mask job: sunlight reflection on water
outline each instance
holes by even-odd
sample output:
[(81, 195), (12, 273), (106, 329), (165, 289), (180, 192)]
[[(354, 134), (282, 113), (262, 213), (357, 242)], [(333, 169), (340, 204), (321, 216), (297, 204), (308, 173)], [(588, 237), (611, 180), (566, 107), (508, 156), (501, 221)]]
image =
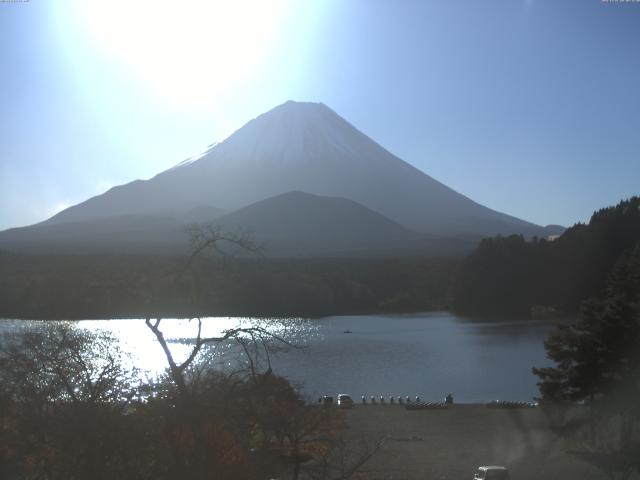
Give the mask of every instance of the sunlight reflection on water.
[[(133, 365), (152, 378), (164, 372), (167, 366), (167, 361), (163, 351), (155, 336), (142, 319), (105, 320), (89, 320), (77, 322), (77, 326), (93, 331), (99, 330), (108, 332), (118, 339), (123, 351), (130, 353)], [(202, 319), (201, 338), (221, 337), (225, 331), (236, 328), (262, 328), (296, 346), (303, 346), (314, 336), (317, 329), (307, 320), (297, 319), (275, 320), (229, 317), (210, 317)], [(187, 358), (193, 349), (198, 329), (198, 319), (163, 319), (159, 325), (167, 342), (175, 361), (179, 364)], [(237, 350), (237, 345), (231, 340), (210, 344), (206, 349), (207, 354), (215, 356), (220, 368), (237, 366), (237, 362), (246, 362), (243, 353)], [(278, 342), (273, 339), (272, 346), (277, 346)]]

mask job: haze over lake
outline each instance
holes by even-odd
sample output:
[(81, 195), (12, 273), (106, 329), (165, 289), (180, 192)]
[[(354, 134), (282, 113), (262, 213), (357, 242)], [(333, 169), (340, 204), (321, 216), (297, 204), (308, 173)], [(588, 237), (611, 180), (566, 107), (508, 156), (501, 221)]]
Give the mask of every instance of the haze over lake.
[[(438, 400), (450, 391), (459, 402), (483, 402), (495, 399), (531, 401), (538, 394), (536, 379), (531, 372), (531, 367), (548, 365), (543, 344), (551, 325), (547, 322), (522, 320), (480, 321), (464, 319), (446, 311), (415, 314), (337, 316), (311, 320), (267, 320), (231, 318), (208, 318), (203, 320), (203, 336), (218, 335), (221, 330), (239, 325), (271, 324), (280, 333), (286, 327), (285, 337), (300, 348), (287, 348), (272, 357), (273, 372), (284, 376), (300, 387), (303, 394), (311, 398), (326, 394), (349, 393), (358, 399), (362, 396), (419, 395), (425, 400)], [(152, 376), (162, 372), (166, 364), (161, 347), (141, 319), (79, 321), (76, 325), (93, 330), (102, 329), (114, 333), (124, 350), (131, 353), (135, 365)], [(197, 328), (196, 322), (180, 319), (165, 319), (161, 324), (176, 359), (186, 356)], [(4, 320), (0, 324), (0, 332), (32, 327), (36, 322)], [(228, 345), (219, 345), (220, 366), (236, 360), (229, 355)]]

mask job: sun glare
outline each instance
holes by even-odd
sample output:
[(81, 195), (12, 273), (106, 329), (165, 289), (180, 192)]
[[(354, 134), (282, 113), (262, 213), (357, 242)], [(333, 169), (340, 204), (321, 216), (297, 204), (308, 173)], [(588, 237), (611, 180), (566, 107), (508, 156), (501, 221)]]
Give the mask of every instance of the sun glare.
[(284, 12), (286, 0), (235, 0), (226, 2), (194, 0), (190, 1), (79, 1), (82, 23), (99, 48), (117, 63), (117, 68), (124, 69), (167, 101), (179, 106), (205, 102), (217, 96), (229, 94), (237, 85), (254, 75), (267, 55)]

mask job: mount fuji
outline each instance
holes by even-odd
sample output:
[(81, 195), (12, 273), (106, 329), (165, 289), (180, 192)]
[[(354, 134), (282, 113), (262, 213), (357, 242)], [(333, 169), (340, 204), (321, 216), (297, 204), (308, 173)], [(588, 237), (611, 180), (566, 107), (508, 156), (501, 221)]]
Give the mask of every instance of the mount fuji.
[[(222, 142), (216, 144), (195, 160), (182, 163), (147, 180), (138, 180), (117, 187), (65, 210), (37, 225), (0, 232), (0, 247), (13, 248), (29, 245), (31, 249), (46, 248), (52, 241), (59, 246), (91, 243), (91, 231), (100, 232), (101, 245), (125, 246), (129, 238), (143, 250), (147, 241), (178, 245), (182, 226), (193, 221), (208, 221), (217, 218), (223, 224), (252, 228), (258, 238), (264, 230), (273, 233), (276, 223), (281, 230), (281, 238), (293, 236), (298, 226), (275, 221), (291, 206), (284, 206), (288, 202), (296, 205), (296, 218), (312, 217), (321, 211), (327, 239), (337, 236), (350, 224), (348, 249), (358, 249), (358, 236), (352, 225), (364, 225), (361, 238), (370, 248), (378, 232), (388, 248), (391, 239), (406, 238), (396, 245), (415, 244), (416, 238), (475, 237), (503, 234), (516, 234), (545, 236), (563, 231), (561, 227), (542, 227), (483, 206), (446, 186), (389, 152), (322, 103), (288, 101), (250, 121)], [(264, 223), (267, 218), (274, 219), (270, 227)], [(338, 214), (346, 208), (351, 215)], [(265, 202), (261, 207), (247, 208)], [(279, 201), (268, 201), (277, 196)]]

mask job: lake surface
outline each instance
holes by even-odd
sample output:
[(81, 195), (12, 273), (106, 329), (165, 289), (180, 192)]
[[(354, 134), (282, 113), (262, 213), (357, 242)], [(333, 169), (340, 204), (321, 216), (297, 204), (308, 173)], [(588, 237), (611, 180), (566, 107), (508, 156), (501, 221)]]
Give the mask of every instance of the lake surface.
[[(431, 312), (423, 314), (340, 316), (311, 320), (290, 320), (268, 321), (255, 319), (223, 318), (203, 318), (203, 336), (212, 336), (240, 324), (246, 326), (261, 325), (278, 332), (296, 347), (288, 347), (271, 356), (272, 369), (298, 386), (310, 399), (325, 394), (349, 393), (358, 401), (361, 396), (418, 395), (425, 400), (439, 400), (448, 392), (452, 392), (457, 402), (482, 402), (494, 399), (531, 401), (537, 395), (536, 378), (531, 371), (531, 367), (551, 365), (546, 358), (543, 343), (551, 327), (549, 322), (525, 320), (501, 321), (476, 321), (462, 318), (448, 312)], [(161, 373), (166, 363), (161, 347), (142, 319), (125, 320), (91, 320), (74, 322), (78, 327), (111, 332), (118, 340), (122, 349), (131, 354), (132, 363), (151, 376)], [(197, 330), (196, 320), (164, 319), (161, 325), (176, 360), (187, 356)], [(213, 351), (220, 365), (234, 365), (239, 357), (231, 354), (238, 349), (233, 344), (222, 344)], [(36, 322), (0, 319), (0, 334), (32, 327)]]

